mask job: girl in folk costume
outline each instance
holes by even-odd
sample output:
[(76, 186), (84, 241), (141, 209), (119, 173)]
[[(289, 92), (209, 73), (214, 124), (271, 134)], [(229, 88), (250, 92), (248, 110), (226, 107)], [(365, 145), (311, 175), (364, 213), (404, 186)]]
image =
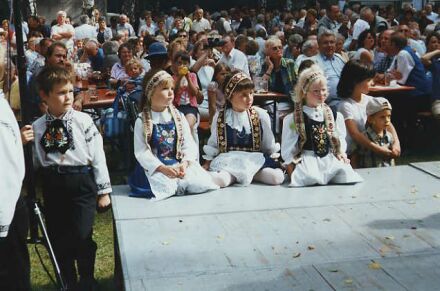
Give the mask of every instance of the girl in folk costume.
[(298, 187), (318, 184), (323, 185), (330, 183), (355, 183), (363, 180), (351, 167), (345, 153), (346, 147), (345, 137), (346, 131), (343, 116), (334, 109), (323, 103), (328, 95), (326, 78), (318, 66), (314, 65), (312, 67), (303, 71), (300, 76), (295, 89), (294, 105), (294, 112), (286, 116), (283, 123), (281, 154), (291, 180), (290, 186)]
[[(172, 77), (164, 70), (150, 72), (146, 75), (144, 81), (144, 94), (141, 104), (142, 113), (136, 121), (134, 131), (134, 151), (138, 164), (137, 171), (130, 179), (129, 183), (135, 196), (153, 196), (158, 200), (167, 198), (176, 194), (193, 193), (200, 193), (219, 188), (208, 173), (196, 161), (198, 153), (198, 146), (194, 143), (188, 123), (185, 118), (172, 104), (174, 96), (174, 82)], [(144, 178), (142, 182), (142, 175), (139, 175), (140, 164)]]
[(226, 106), (215, 114), (211, 126), (211, 135), (207, 143), (204, 147), (205, 168), (210, 170), (215, 182), (221, 187), (226, 187), (235, 182), (244, 186), (249, 185), (253, 180), (272, 185), (280, 185), (284, 179), (284, 174), (277, 164), (270, 156), (276, 154), (280, 147), (275, 141), (271, 128), (270, 118), (266, 111), (260, 108), (252, 106), (253, 100), (253, 83), (248, 76), (240, 72), (226, 77), (224, 84), (224, 91), (226, 100)]

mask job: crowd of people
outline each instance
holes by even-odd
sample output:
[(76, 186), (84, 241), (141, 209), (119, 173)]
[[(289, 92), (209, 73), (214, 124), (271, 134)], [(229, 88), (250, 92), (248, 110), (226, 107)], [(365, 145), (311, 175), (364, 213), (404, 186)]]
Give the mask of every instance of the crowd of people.
[[(28, 257), (22, 246), (26, 235), (17, 224), (21, 200), (17, 203), (24, 171), (21, 146), (28, 143), (33, 143), (35, 163), (42, 171), (44, 205), (47, 224), (63, 276), (70, 290), (95, 290), (94, 265), (96, 247), (92, 234), (95, 208), (106, 209), (110, 204), (111, 185), (101, 135), (92, 118), (81, 110), (84, 101), (74, 86), (88, 71), (99, 72), (110, 88), (125, 96), (135, 91), (143, 93), (138, 101), (139, 115), (135, 122), (133, 132), (136, 168), (128, 180), (134, 195), (159, 200), (185, 193), (201, 193), (236, 184), (246, 186), (254, 181), (270, 185), (280, 185), (286, 180), (293, 187), (332, 183), (349, 184), (361, 182), (362, 178), (352, 168), (393, 166), (401, 151), (398, 133), (391, 120), (398, 122), (420, 110), (431, 110), (434, 116), (440, 116), (440, 19), (431, 3), (418, 12), (407, 4), (398, 12), (394, 6), (370, 7), (347, 1), (320, 9), (319, 3), (299, 9), (270, 11), (263, 8), (233, 8), (211, 13), (198, 7), (191, 13), (173, 7), (169, 12), (145, 11), (141, 19), (130, 19), (124, 14), (107, 19), (95, 8), (74, 23), (64, 11), (59, 11), (50, 26), (43, 17), (31, 16), (22, 23), (26, 52), (28, 96), (20, 102), (16, 69), (8, 61), (15, 51), (17, 42), (14, 25), (5, 19), (0, 30), (0, 158), (12, 166), (2, 167), (2, 189), (7, 189), (0, 205), (0, 267), (11, 275), (0, 281), (0, 287), (21, 285), (23, 290), (30, 289), (29, 274)], [(394, 103), (386, 98), (368, 96), (372, 84), (390, 85), (392, 83), (414, 87), (405, 94), (405, 102)], [(256, 83), (267, 83), (267, 90), (289, 96), (273, 112), (273, 106), (253, 106)], [(20, 133), (16, 120), (20, 120), (21, 104), (27, 104), (35, 121), (32, 125), (22, 123)], [(210, 135), (205, 144), (200, 144), (196, 130), (202, 120), (210, 123)], [(10, 169), (17, 169), (13, 178)]]

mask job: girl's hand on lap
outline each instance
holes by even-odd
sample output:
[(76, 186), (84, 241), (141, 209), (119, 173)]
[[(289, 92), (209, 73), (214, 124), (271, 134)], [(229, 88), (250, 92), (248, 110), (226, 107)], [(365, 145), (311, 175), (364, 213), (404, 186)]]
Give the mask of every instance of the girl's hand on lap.
[(157, 171), (161, 172), (161, 173), (170, 178), (175, 178), (179, 177), (179, 172), (178, 168), (171, 167), (169, 166), (162, 165), (158, 167)]
[(349, 160), (344, 152), (343, 154), (339, 154), (336, 156), (338, 160), (339, 160), (345, 163), (346, 164), (350, 164), (350, 158)]

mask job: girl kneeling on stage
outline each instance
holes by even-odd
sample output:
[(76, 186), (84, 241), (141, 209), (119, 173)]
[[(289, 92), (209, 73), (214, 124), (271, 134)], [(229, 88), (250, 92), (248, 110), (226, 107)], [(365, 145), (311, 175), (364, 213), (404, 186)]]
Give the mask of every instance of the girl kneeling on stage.
[(200, 193), (219, 188), (208, 173), (197, 163), (198, 148), (191, 135), (191, 131), (185, 116), (176, 109), (172, 104), (174, 97), (174, 79), (166, 72), (162, 70), (150, 72), (146, 75), (144, 81), (144, 95), (140, 107), (142, 112), (136, 121), (134, 131), (134, 150), (136, 159), (138, 163), (135, 174), (130, 177), (129, 182), (134, 196), (142, 196), (153, 197), (158, 200), (164, 199), (177, 194), (194, 193)]
[(280, 146), (276, 143), (271, 128), (270, 118), (266, 111), (260, 108), (252, 106), (254, 84), (248, 76), (240, 72), (227, 76), (224, 82), (224, 92), (226, 100), (226, 107), (215, 113), (211, 127), (211, 135), (204, 149), (205, 169), (209, 169), (214, 181), (221, 187), (226, 187), (236, 182), (240, 185), (245, 186), (249, 185), (253, 180), (271, 185), (280, 185), (284, 179), (284, 175), (277, 162), (270, 157), (279, 151)]
[(323, 185), (330, 183), (355, 183), (363, 180), (351, 167), (345, 153), (346, 149), (345, 135), (346, 131), (343, 116), (334, 109), (324, 103), (327, 96), (327, 80), (320, 68), (315, 65), (300, 74), (295, 90), (294, 105), (294, 112), (286, 116), (283, 123), (281, 154), (291, 180), (289, 186), (298, 187), (318, 184)]

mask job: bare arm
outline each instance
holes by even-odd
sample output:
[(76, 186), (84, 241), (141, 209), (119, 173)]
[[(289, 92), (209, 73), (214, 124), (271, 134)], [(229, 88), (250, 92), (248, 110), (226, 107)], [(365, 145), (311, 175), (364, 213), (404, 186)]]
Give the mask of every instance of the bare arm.
[(392, 157), (395, 158), (399, 157), (401, 153), (401, 150), (400, 141), (398, 137), (397, 132), (394, 127), (393, 124), (390, 124), (387, 128), (388, 131), (392, 134), (394, 142), (393, 142), (391, 150), (392, 152)]
[(422, 63), (426, 66), (432, 65), (431, 64), (431, 59), (436, 56), (440, 55), (440, 49), (438, 49), (431, 52), (429, 52), (422, 56), (421, 59)]
[(216, 111), (216, 101), (217, 95), (216, 91), (210, 90), (208, 90), (208, 100), (209, 108), (208, 106), (209, 114), (209, 122), (211, 125), (212, 121), (212, 120)]

